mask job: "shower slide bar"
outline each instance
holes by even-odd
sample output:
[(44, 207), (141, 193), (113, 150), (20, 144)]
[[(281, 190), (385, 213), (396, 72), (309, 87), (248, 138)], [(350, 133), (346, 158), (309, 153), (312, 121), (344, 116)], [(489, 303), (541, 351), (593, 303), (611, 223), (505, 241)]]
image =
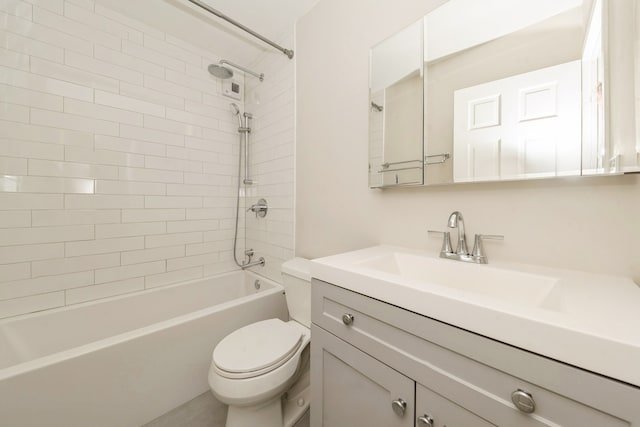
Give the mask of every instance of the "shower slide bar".
[(294, 51), (289, 49), (284, 48), (263, 36), (257, 33), (217, 10), (211, 7), (203, 2), (199, 0), (187, 0), (197, 6), (207, 11), (237, 27), (255, 37), (266, 43), (285, 54), (289, 59), (292, 59), (294, 55)]

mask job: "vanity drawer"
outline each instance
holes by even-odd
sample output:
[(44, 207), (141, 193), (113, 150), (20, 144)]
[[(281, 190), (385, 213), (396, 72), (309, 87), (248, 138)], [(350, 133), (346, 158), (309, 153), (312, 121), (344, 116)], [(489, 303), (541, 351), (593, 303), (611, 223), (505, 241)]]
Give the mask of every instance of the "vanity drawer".
[[(632, 402), (640, 400), (639, 390), (582, 370), (535, 355), (359, 294), (314, 279), (312, 303), (312, 320), (317, 325), (427, 387), (445, 399), (454, 402), (480, 418), (499, 426), (581, 426), (592, 424), (614, 427), (637, 425), (609, 414), (632, 414), (628, 417), (638, 419), (638, 413)], [(535, 402), (535, 411), (531, 414), (518, 410), (512, 401), (512, 394), (519, 390), (530, 394)]]

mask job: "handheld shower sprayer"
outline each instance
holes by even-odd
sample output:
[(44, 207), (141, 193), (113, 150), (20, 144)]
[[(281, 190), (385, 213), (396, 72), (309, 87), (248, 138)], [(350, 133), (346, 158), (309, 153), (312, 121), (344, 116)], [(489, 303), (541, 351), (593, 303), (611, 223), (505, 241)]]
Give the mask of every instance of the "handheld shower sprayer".
[(242, 116), (240, 109), (237, 104), (233, 103), (231, 103), (230, 106), (232, 114), (236, 116), (238, 119), (238, 123), (239, 129), (243, 127)]

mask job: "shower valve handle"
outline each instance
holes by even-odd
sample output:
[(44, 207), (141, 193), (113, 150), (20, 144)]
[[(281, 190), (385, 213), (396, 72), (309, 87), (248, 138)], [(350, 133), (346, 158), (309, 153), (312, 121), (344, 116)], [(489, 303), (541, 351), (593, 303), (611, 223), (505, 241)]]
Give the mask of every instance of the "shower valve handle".
[(257, 204), (254, 204), (249, 208), (247, 210), (248, 213), (250, 211), (255, 213), (257, 218), (258, 217), (263, 218), (267, 215), (268, 207), (267, 203), (265, 199), (260, 199)]

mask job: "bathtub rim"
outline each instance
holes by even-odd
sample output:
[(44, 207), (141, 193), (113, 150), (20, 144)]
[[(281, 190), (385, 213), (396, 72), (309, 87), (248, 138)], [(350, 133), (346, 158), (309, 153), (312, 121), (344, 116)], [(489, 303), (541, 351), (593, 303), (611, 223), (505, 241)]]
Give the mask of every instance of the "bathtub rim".
[(124, 332), (95, 341), (33, 359), (0, 369), (0, 381), (6, 380), (28, 372), (44, 368), (59, 362), (73, 359), (117, 344), (131, 341), (136, 338), (202, 318), (237, 305), (239, 301), (250, 302), (276, 294), (284, 292), (284, 287), (280, 283), (252, 271), (246, 270), (234, 270), (234, 271), (213, 275), (178, 283), (100, 299), (58, 308), (11, 317), (0, 321), (0, 325), (10, 319), (14, 321), (24, 318), (41, 317), (56, 312), (71, 310), (80, 307), (84, 307), (147, 293), (157, 292), (171, 288), (186, 286), (209, 279), (222, 277), (235, 274), (250, 274), (256, 276), (262, 281), (270, 284), (271, 288), (228, 301), (164, 320), (145, 326)]

